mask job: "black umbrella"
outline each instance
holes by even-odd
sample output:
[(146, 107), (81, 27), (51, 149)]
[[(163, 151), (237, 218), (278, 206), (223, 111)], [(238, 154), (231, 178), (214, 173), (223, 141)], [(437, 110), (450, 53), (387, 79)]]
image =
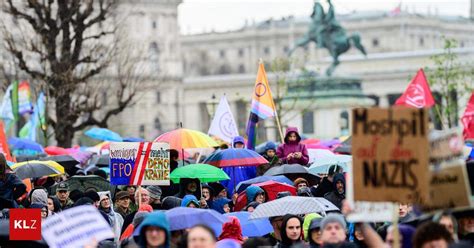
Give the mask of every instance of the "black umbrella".
[(351, 150), (352, 144), (351, 146), (352, 141), (352, 137), (349, 137), (337, 147), (334, 151), (334, 152), (342, 154), (346, 154), (350, 155), (351, 154)]
[(76, 165), (80, 165), (80, 162), (71, 156), (69, 155), (57, 155), (55, 156), (50, 156), (42, 158), (39, 159), (42, 161), (54, 161), (58, 163), (63, 166), (66, 172), (70, 175), (74, 175), (79, 168), (81, 167)]
[(265, 172), (264, 176), (272, 176), (283, 175), (287, 177), (291, 180), (293, 181), (298, 178), (303, 178), (307, 180), (310, 185), (315, 185), (319, 183), (321, 178), (308, 172), (307, 168), (299, 164), (284, 164), (284, 165), (272, 167), (266, 172)]
[[(88, 175), (86, 176), (73, 176), (64, 182), (68, 184), (70, 192), (71, 191), (77, 189), (83, 192), (89, 189), (94, 189), (97, 191), (110, 191), (111, 195), (115, 195), (115, 187), (111, 186), (110, 182), (99, 176), (95, 175)], [(56, 189), (57, 185), (53, 185), (51, 191), (56, 193)]]
[(109, 155), (97, 155), (93, 157), (92, 158), (90, 164), (95, 165), (98, 167), (108, 167), (109, 165), (110, 159)]
[(47, 155), (43, 153), (39, 154), (33, 155), (19, 155), (14, 157), (16, 157), (16, 161), (19, 162), (29, 161), (33, 160), (37, 160), (41, 158), (46, 157)]

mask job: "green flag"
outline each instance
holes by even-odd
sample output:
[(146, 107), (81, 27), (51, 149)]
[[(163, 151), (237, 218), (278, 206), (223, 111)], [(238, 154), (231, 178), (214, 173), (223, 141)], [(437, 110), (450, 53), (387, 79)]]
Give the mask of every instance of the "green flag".
[(18, 121), (19, 117), (19, 105), (18, 98), (19, 100), (18, 93), (19, 81), (14, 81), (12, 85), (13, 85), (11, 95), (12, 106), (12, 110), (14, 117), (15, 121)]

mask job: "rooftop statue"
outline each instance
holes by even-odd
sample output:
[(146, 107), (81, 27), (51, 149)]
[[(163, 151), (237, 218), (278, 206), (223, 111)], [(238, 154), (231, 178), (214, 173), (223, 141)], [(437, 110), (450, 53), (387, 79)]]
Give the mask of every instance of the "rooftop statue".
[(304, 47), (312, 41), (315, 42), (318, 48), (327, 48), (333, 59), (331, 66), (326, 71), (326, 76), (331, 76), (337, 66), (340, 62), (338, 58), (340, 55), (348, 51), (351, 46), (354, 46), (366, 56), (366, 52), (360, 41), (360, 35), (355, 33), (347, 37), (345, 29), (337, 22), (335, 15), (334, 7), (330, 0), (327, 0), (329, 8), (326, 14), (323, 8), (319, 1), (320, 0), (316, 0), (314, 4), (313, 11), (311, 15), (312, 20), (308, 32), (303, 37), (297, 40), (294, 47), (289, 52), (289, 56), (299, 47)]

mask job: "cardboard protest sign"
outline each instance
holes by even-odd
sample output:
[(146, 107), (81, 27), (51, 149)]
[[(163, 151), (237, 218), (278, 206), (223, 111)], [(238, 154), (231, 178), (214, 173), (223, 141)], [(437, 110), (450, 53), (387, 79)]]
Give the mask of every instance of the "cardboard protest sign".
[(83, 247), (88, 244), (91, 244), (94, 240), (98, 242), (110, 238), (114, 237), (112, 230), (110, 226), (95, 207), (88, 205), (71, 208), (66, 210), (65, 210), (42, 221), (42, 236), (49, 246), (53, 248), (58, 247)]
[(441, 130), (443, 131), (436, 130), (432, 131), (429, 136), (430, 148), (430, 163), (434, 164), (452, 159), (460, 158), (463, 156), (464, 142), (461, 130), (459, 129), (449, 129), (447, 130)]
[(353, 110), (352, 121), (352, 141), (353, 163), (354, 197), (355, 201), (392, 202), (400, 202), (404, 203), (417, 202), (420, 197), (426, 197), (428, 193), (428, 116), (426, 110), (410, 108), (391, 108), (387, 109), (377, 108), (361, 108)]
[(110, 180), (112, 185), (169, 185), (170, 163), (169, 144), (165, 143), (151, 142), (119, 142), (110, 144)]
[(465, 164), (463, 160), (456, 160), (446, 164), (445, 164), (440, 168), (431, 168), (430, 175), (430, 194), (428, 200), (421, 204), (424, 211), (470, 206), (470, 199), (471, 193), (468, 179)]

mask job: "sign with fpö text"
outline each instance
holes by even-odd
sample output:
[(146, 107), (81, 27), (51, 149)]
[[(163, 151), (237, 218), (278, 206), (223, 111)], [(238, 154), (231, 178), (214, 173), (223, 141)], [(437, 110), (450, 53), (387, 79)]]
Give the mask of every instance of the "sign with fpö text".
[(429, 172), (428, 168), (429, 154), (428, 131), (428, 116), (426, 110), (411, 108), (391, 108), (387, 109), (377, 108), (361, 108), (353, 110), (352, 129), (353, 174), (354, 182), (354, 200), (359, 201), (371, 201), (400, 202), (405, 203), (416, 202), (418, 198), (428, 196), (429, 180)]
[(169, 185), (170, 164), (169, 145), (168, 143), (149, 142), (119, 142), (110, 144), (110, 180), (112, 185)]

